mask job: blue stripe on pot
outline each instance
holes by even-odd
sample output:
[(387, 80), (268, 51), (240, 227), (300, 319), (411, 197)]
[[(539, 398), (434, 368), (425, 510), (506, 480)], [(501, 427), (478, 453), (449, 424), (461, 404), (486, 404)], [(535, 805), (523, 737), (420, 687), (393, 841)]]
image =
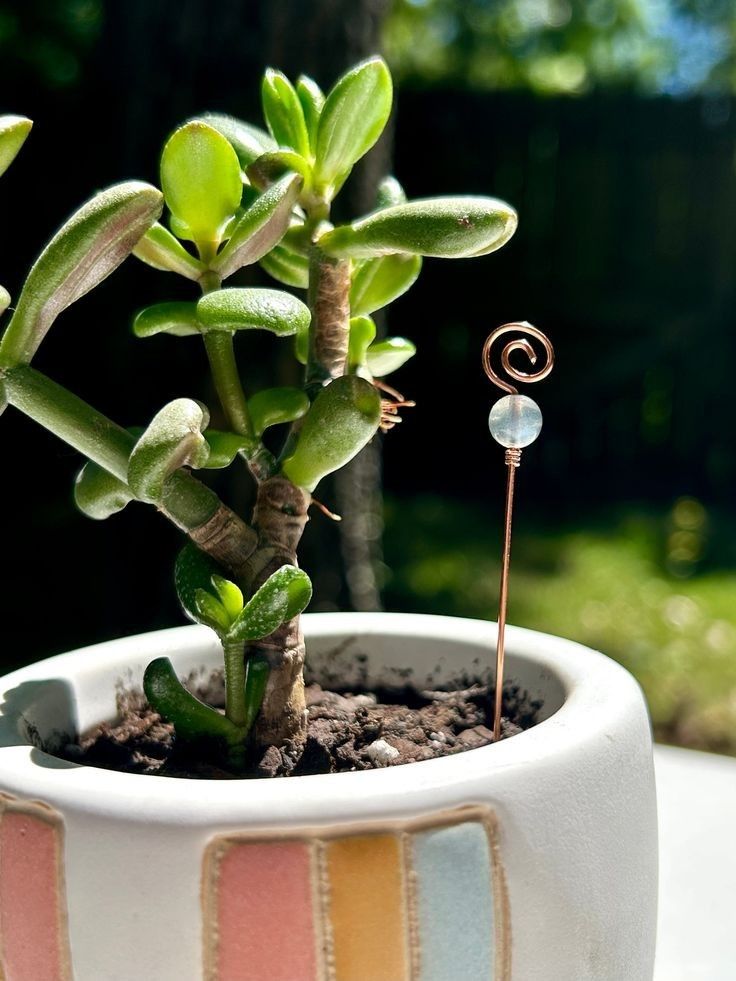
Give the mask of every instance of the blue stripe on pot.
[(413, 842), (413, 861), (416, 878), (416, 921), (419, 949), (421, 953), (418, 981), (447, 981), (452, 978), (468, 981), (492, 981), (496, 973), (488, 968), (495, 962), (493, 881), (491, 849), (486, 827), (480, 821), (469, 821), (454, 826), (429, 830), (415, 834)]

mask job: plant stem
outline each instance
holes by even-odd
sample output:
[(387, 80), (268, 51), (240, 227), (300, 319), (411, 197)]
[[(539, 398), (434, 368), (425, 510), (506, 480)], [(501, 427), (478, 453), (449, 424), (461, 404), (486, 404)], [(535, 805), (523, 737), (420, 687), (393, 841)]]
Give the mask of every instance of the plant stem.
[[(132, 435), (65, 388), (28, 365), (21, 365), (0, 371), (0, 380), (10, 403), (85, 456), (122, 481), (127, 483), (128, 461), (136, 440)], [(255, 532), (236, 515), (222, 504), (215, 493), (184, 470), (178, 470), (166, 482), (160, 510), (204, 550), (233, 573), (240, 574), (257, 543)]]
[(226, 702), (225, 714), (230, 721), (237, 726), (244, 727), (247, 721), (245, 698), (246, 673), (244, 655), (244, 643), (223, 641)]
[(246, 399), (240, 380), (234, 353), (233, 336), (229, 331), (212, 330), (204, 333), (204, 342), (212, 373), (213, 379), (217, 393), (227, 418), (229, 426), (234, 433), (255, 439)]
[(309, 263), (309, 287), (308, 296), (312, 318), (309, 335), (309, 351), (306, 375), (306, 392), (313, 399), (325, 384), (345, 373), (348, 353), (350, 310), (349, 296), (350, 284), (350, 261), (335, 259), (325, 255), (316, 245), (311, 247)]

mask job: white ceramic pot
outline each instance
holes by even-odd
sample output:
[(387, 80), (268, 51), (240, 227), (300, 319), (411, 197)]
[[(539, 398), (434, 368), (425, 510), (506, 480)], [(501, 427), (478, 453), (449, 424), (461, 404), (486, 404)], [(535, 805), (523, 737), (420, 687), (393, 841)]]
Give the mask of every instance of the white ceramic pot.
[[(168, 655), (183, 676), (218, 664), (218, 645), (206, 628), (186, 627), (115, 641), (50, 659), (1, 679), (0, 753), (0, 951), (5, 981), (420, 981), (651, 981), (655, 933), (657, 857), (656, 811), (649, 722), (641, 691), (629, 674), (605, 656), (562, 639), (515, 628), (507, 631), (508, 677), (544, 699), (543, 722), (510, 740), (450, 757), (380, 770), (268, 780), (200, 781), (125, 774), (70, 764), (32, 747), (31, 743), (114, 717), (116, 683), (140, 684), (144, 667), (153, 657)], [(492, 659), (496, 627), (484, 622), (425, 616), (382, 614), (317, 614), (304, 617), (312, 673), (327, 680), (339, 670), (347, 684), (398, 682), (409, 667), (421, 688), (482, 670)]]

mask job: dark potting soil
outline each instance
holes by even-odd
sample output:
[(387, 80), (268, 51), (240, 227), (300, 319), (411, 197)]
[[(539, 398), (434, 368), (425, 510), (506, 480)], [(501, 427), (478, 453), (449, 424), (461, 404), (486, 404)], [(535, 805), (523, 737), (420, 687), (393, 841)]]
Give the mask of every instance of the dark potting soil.
[[(172, 727), (151, 708), (140, 690), (121, 690), (118, 695), (119, 719), (114, 723), (103, 723), (84, 733), (78, 742), (66, 745), (61, 755), (69, 761), (120, 771), (177, 777), (226, 779), (318, 774), (379, 768), (446, 756), (485, 746), (492, 742), (492, 710), (493, 690), (479, 684), (455, 691), (382, 690), (359, 694), (328, 691), (313, 683), (306, 688), (308, 712), (307, 738), (303, 746), (270, 747), (265, 751), (253, 751), (244, 772), (234, 774), (196, 757), (191, 747), (177, 744)], [(535, 725), (541, 704), (513, 683), (504, 689), (502, 727), (502, 738), (507, 738)], [(217, 707), (224, 706), (224, 690), (221, 672), (216, 672), (204, 688), (191, 680), (191, 687), (200, 698)]]

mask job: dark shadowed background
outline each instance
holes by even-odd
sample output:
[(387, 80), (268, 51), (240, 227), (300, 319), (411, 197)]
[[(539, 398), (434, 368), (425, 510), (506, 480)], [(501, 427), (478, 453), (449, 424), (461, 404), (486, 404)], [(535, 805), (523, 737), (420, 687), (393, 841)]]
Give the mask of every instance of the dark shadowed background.
[[(287, 0), (277, 3), (191, 0), (25, 0), (24, 5), (0, 3), (0, 109), (33, 117), (33, 134), (0, 185), (3, 226), (0, 280), (17, 296), (27, 267), (59, 223), (95, 189), (130, 176), (156, 182), (159, 147), (174, 125), (203, 108), (227, 111), (259, 123), (258, 80), (266, 65), (312, 74), (325, 86), (357, 59), (383, 49), (397, 79), (395, 126), (348, 187), (344, 214), (368, 211), (377, 179), (392, 168), (412, 197), (444, 193), (490, 193), (510, 201), (520, 212), (519, 232), (501, 253), (465, 263), (428, 260), (419, 283), (390, 309), (387, 328), (416, 341), (419, 355), (391, 379), (419, 405), (382, 441), (383, 506), (377, 446), (317, 495), (346, 518), (340, 530), (315, 512), (305, 544), (304, 564), (316, 579), (315, 609), (378, 607), (494, 617), (504, 465), (485, 423), (494, 393), (480, 372), (479, 351), (490, 328), (506, 320), (529, 319), (551, 335), (559, 358), (554, 374), (531, 393), (543, 407), (546, 428), (521, 469), (511, 617), (516, 622), (583, 640), (626, 663), (644, 683), (659, 736), (682, 744), (736, 753), (736, 472), (734, 395), (736, 254), (736, 16), (730, 3), (620, 0)], [(170, 579), (178, 535), (149, 509), (134, 505), (101, 525), (78, 515), (70, 498), (77, 456), (11, 409), (0, 421), (3, 514), (2, 668), (104, 638), (181, 622)], [(145, 424), (167, 400), (185, 394), (212, 403), (203, 351), (194, 339), (133, 339), (129, 328), (135, 310), (149, 303), (189, 295), (186, 284), (129, 260), (106, 284), (64, 314), (40, 349), (36, 365), (124, 425)], [(239, 347), (250, 390), (273, 383), (288, 369), (273, 337), (258, 337)], [(231, 476), (222, 490), (230, 503), (247, 508), (248, 481)]]

